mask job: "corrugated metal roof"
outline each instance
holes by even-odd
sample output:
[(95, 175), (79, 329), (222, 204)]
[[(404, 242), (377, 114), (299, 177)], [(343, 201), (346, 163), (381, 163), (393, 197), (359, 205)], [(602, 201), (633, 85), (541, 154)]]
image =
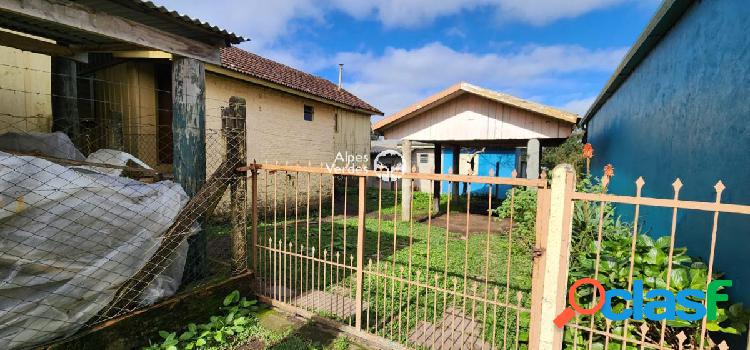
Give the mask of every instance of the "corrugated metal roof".
[(603, 89), (597, 97), (579, 124), (584, 126), (628, 78), (636, 68), (658, 44), (667, 33), (679, 20), (696, 0), (666, 0), (658, 10), (637, 40), (623, 59)]
[[(146, 0), (78, 0), (77, 2), (97, 10), (122, 17), (160, 29), (171, 33), (184, 35), (191, 34), (193, 39), (206, 40), (212, 37), (222, 37), (229, 44), (236, 44), (249, 40), (241, 36), (232, 32), (196, 18), (168, 9), (165, 7)], [(171, 22), (164, 22), (165, 18)], [(205, 33), (198, 33), (201, 31)]]

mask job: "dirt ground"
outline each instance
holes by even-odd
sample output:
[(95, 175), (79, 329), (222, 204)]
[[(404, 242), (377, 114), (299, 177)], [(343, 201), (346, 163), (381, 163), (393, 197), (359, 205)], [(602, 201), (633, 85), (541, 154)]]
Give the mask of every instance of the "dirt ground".
[[(457, 232), (464, 233), (467, 229), (467, 213), (450, 212), (450, 228), (447, 227), (448, 221), (448, 214), (442, 214), (432, 218), (431, 225), (443, 228), (448, 228), (450, 232)], [(479, 214), (470, 213), (468, 216), (468, 232), (473, 234), (480, 233), (486, 233), (488, 230), (488, 216)], [(496, 217), (492, 217), (490, 221), (490, 232), (496, 234), (507, 232), (510, 226), (509, 218), (500, 220)], [(418, 221), (426, 224), (428, 220), (426, 217)]]

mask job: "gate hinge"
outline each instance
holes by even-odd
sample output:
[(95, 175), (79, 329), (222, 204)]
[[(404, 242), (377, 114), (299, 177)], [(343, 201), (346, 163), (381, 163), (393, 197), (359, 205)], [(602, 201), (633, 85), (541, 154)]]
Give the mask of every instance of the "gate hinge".
[(532, 251), (532, 257), (535, 258), (541, 257), (544, 253), (545, 250), (541, 248), (534, 248)]

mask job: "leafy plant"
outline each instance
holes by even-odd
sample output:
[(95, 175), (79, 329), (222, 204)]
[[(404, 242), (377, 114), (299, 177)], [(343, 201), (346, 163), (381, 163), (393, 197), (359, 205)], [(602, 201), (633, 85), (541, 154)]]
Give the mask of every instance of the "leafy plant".
[(227, 348), (239, 341), (249, 338), (257, 328), (257, 319), (255, 315), (257, 308), (257, 301), (241, 297), (239, 291), (235, 290), (224, 298), (223, 302), (222, 313), (211, 317), (209, 322), (201, 324), (190, 323), (187, 328), (179, 332), (160, 331), (161, 342), (148, 346), (143, 350), (214, 349), (222, 349)]
[[(599, 253), (598, 280), (608, 289), (629, 289), (630, 274), (632, 235), (619, 230), (602, 241), (601, 248), (594, 242), (590, 242), (586, 251), (576, 256), (570, 270), (570, 282), (581, 278), (594, 276), (597, 251)], [(670, 237), (664, 236), (655, 240), (647, 235), (639, 234), (636, 241), (633, 263), (633, 280), (643, 280), (645, 290), (656, 289), (667, 289), (667, 274), (669, 270)], [(706, 290), (708, 271), (707, 266), (698, 259), (687, 255), (687, 248), (675, 248), (673, 252), (669, 290), (674, 293), (684, 289)], [(718, 304), (717, 320), (707, 321), (707, 331), (731, 334), (741, 334), (746, 332), (750, 315), (741, 304), (732, 304), (727, 302)], [(667, 322), (665, 341), (676, 349), (679, 341), (676, 334), (683, 332), (687, 337), (687, 343), (696, 346), (700, 341), (700, 333), (701, 321), (676, 320)], [(661, 322), (646, 321), (649, 327), (647, 339), (652, 342), (660, 339)], [(631, 321), (628, 326), (627, 332), (630, 339), (640, 339), (641, 322)], [(580, 288), (578, 294), (579, 305), (589, 305), (593, 295), (592, 290)], [(615, 313), (625, 309), (625, 303), (619, 299), (613, 299)], [(604, 319), (596, 315), (595, 320), (600, 330), (605, 326)], [(615, 332), (622, 334), (624, 324), (619, 323), (612, 326)], [(567, 334), (566, 339), (572, 343), (572, 334)], [(713, 278), (719, 278), (721, 274), (715, 274)], [(583, 340), (579, 334), (579, 344)], [(595, 341), (603, 342), (595, 336)]]
[[(602, 211), (602, 236), (606, 237), (619, 232), (625, 232), (629, 229), (620, 223), (614, 212), (614, 207), (609, 202), (603, 205), (581, 201), (576, 201), (574, 215), (572, 219), (573, 235), (572, 250), (573, 254), (583, 250), (598, 237), (600, 207)], [(512, 210), (514, 229), (514, 236), (518, 237), (523, 240), (524, 246), (532, 247), (534, 243), (537, 205), (537, 189), (523, 187), (509, 190), (506, 194), (506, 199), (496, 210), (498, 217), (502, 219), (510, 219)], [(603, 189), (600, 179), (586, 175), (576, 183), (576, 191), (587, 193), (601, 193)], [(511, 198), (513, 192), (513, 207), (511, 208)]]
[(583, 132), (581, 131), (576, 131), (562, 143), (562, 144), (556, 147), (550, 147), (544, 148), (542, 152), (541, 163), (542, 167), (549, 169), (553, 169), (556, 165), (565, 163), (573, 165), (574, 168), (579, 175), (583, 175), (585, 171), (584, 167), (585, 161), (581, 153)]
[[(633, 226), (621, 221), (612, 204), (580, 201), (576, 201), (572, 224), (573, 232), (571, 246), (572, 259), (569, 271), (570, 282), (595, 275), (596, 255), (599, 251), (598, 279), (606, 289), (628, 289), (630, 278), (630, 263)], [(633, 279), (643, 280), (645, 289), (665, 289), (666, 285), (670, 237), (661, 237), (655, 240), (646, 233), (638, 232), (634, 257)], [(536, 189), (516, 188), (511, 209), (511, 191), (507, 193), (507, 199), (496, 210), (500, 218), (509, 218), (513, 210), (514, 235), (523, 240), (526, 247), (534, 244), (536, 213)], [(684, 289), (705, 290), (708, 271), (706, 265), (698, 259), (687, 255), (687, 248), (674, 248), (669, 290), (674, 292)], [(707, 321), (707, 331), (731, 334), (745, 333), (750, 315), (740, 303), (719, 305), (716, 321)], [(695, 346), (700, 340), (700, 322), (669, 321), (666, 328), (665, 341), (677, 349), (677, 334), (683, 331), (688, 338), (687, 342)], [(601, 193), (603, 189), (600, 179), (585, 175), (575, 184), (578, 192)], [(577, 332), (567, 329), (564, 337), (568, 347), (572, 345), (574, 336), (578, 336), (578, 344), (588, 344), (588, 332)], [(648, 340), (659, 342), (661, 325), (657, 322), (649, 322)], [(578, 294), (580, 305), (589, 305), (592, 299), (592, 289), (580, 288)], [(627, 331), (629, 339), (640, 339), (640, 322), (629, 322)], [(597, 329), (606, 329), (605, 320), (600, 316), (595, 316)], [(611, 325), (613, 334), (623, 334), (623, 323)], [(601, 336), (593, 335), (593, 342), (600, 347), (605, 343)], [(613, 306), (615, 311), (620, 311), (626, 306), (622, 302)], [(596, 243), (601, 229), (602, 240), (601, 248)], [(614, 348), (621, 349), (620, 342), (610, 341)], [(584, 325), (591, 320), (583, 318)]]

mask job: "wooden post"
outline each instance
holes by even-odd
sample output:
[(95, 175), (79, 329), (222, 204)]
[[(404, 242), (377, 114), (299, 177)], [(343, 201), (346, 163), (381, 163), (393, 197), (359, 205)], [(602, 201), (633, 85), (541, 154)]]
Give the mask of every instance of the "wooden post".
[(574, 190), (576, 176), (573, 167), (567, 164), (560, 164), (553, 169), (551, 188), (549, 192), (549, 206), (547, 235), (541, 243), (543, 248), (543, 263), (540, 267), (542, 276), (537, 275), (532, 284), (541, 282), (541, 286), (537, 286), (536, 296), (532, 289), (532, 296), (541, 297), (541, 304), (537, 313), (532, 312), (532, 319), (530, 327), (530, 338), (537, 336), (538, 349), (561, 349), (563, 339), (563, 329), (556, 326), (553, 321), (558, 314), (563, 311), (566, 306), (568, 268), (569, 264), (572, 223), (572, 218), (574, 206), (571, 197)]
[(535, 229), (536, 233), (535, 244), (533, 254), (531, 302), (531, 318), (529, 334), (529, 349), (539, 349), (539, 334), (541, 324), (539, 318), (541, 315), (541, 303), (543, 289), (544, 277), (544, 270), (547, 256), (546, 251), (548, 228), (548, 222), (550, 207), (550, 189), (545, 188), (537, 190), (537, 203)]
[(366, 188), (365, 186), (366, 176), (359, 176), (359, 200), (357, 246), (356, 292), (355, 303), (355, 327), (357, 330), (361, 330), (362, 320), (362, 306), (363, 280), (364, 258), (364, 245), (365, 223), (365, 202)]
[[(434, 174), (441, 174), (442, 170), (442, 146), (439, 142), (434, 145)], [(441, 181), (434, 181), (433, 192), (433, 214), (438, 214), (440, 211), (440, 203), (441, 185)]]
[(257, 256), (257, 234), (258, 212), (258, 201), (259, 201), (257, 188), (258, 172), (257, 170), (253, 169), (251, 174), (252, 174), (251, 180), (252, 202), (252, 222), (251, 251), (251, 266), (253, 267), (253, 271), (257, 272), (258, 263)]
[[(173, 172), (175, 181), (181, 185), (190, 198), (196, 195), (206, 179), (205, 93), (205, 77), (204, 64), (200, 61), (195, 59), (182, 57), (174, 57), (172, 64), (172, 105), (173, 121), (172, 125), (173, 145)], [(202, 231), (188, 239), (189, 246), (183, 280), (184, 284), (200, 278), (206, 275), (206, 248), (207, 244), (205, 233)]]
[[(460, 172), (460, 153), (461, 147), (458, 145), (454, 145), (452, 149), (452, 173), (458, 175)], [(457, 203), (459, 196), (459, 182), (453, 182), (452, 187), (452, 200)]]
[[(247, 269), (247, 243), (246, 234), (247, 213), (246, 209), (247, 203), (247, 196), (246, 173), (240, 173), (235, 170), (233, 178), (230, 180), (231, 200), (232, 246), (232, 270), (234, 274), (244, 273)], [(224, 135), (226, 139), (226, 157), (233, 165), (235, 169), (243, 165), (246, 161), (245, 118), (246, 120), (246, 103), (244, 98), (232, 96), (229, 101), (229, 112), (224, 128)], [(253, 176), (253, 185), (256, 186), (255, 180)], [(255, 209), (253, 215), (257, 214)], [(253, 246), (251, 250), (255, 251)], [(253, 258), (253, 267), (255, 260)]]
[[(402, 178), (402, 191), (401, 220), (405, 222), (409, 221), (411, 217), (412, 187), (412, 179)], [(408, 173), (412, 172), (412, 161), (411, 157), (412, 151), (412, 144), (410, 140), (402, 140), (402, 173)]]
[(67, 58), (59, 57), (51, 57), (51, 83), (52, 125), (52, 131), (59, 131), (64, 133), (72, 140), (74, 144), (78, 145), (80, 133), (80, 128), (78, 107), (77, 76), (77, 70), (75, 61)]

